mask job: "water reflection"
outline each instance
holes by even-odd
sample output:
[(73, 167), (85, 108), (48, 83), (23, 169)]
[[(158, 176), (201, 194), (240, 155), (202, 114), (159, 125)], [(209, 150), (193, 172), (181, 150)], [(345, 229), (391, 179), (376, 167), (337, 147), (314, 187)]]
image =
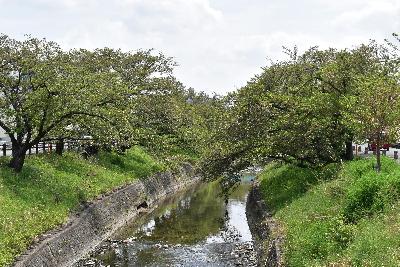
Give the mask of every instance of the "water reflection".
[[(122, 240), (122, 242), (115, 242), (96, 256), (104, 265), (117, 266), (199, 266), (212, 259), (216, 262), (221, 262), (223, 267), (227, 261), (224, 257), (231, 257), (228, 244), (233, 244), (252, 240), (251, 234), (247, 224), (245, 212), (245, 204), (248, 191), (250, 187), (249, 183), (243, 183), (234, 190), (225, 203), (221, 190), (217, 181), (209, 184), (203, 184), (185, 193), (174, 197), (170, 199), (152, 213), (139, 220), (128, 225), (120, 230), (113, 239)], [(248, 176), (248, 181), (253, 176)]]
[(215, 196), (219, 193), (219, 188), (217, 182), (209, 185), (203, 185), (195, 191), (189, 193), (190, 195), (183, 196), (183, 199), (179, 200), (176, 205), (170, 204), (169, 207), (163, 210), (150, 219), (148, 223), (138, 229), (135, 235), (138, 240), (155, 241), (171, 244), (195, 244), (206, 239), (210, 235), (217, 234), (225, 222), (223, 218), (225, 210), (222, 199)]

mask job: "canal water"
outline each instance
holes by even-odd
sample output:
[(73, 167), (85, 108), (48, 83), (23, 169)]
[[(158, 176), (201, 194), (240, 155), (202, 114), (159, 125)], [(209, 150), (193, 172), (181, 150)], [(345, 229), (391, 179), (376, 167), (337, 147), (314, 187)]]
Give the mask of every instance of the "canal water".
[(245, 211), (247, 195), (251, 186), (250, 181), (255, 177), (252, 175), (243, 175), (241, 184), (234, 189), (228, 198), (224, 198), (219, 183), (215, 182), (200, 185), (185, 192), (180, 193), (166, 200), (154, 211), (128, 224), (115, 233), (113, 237), (102, 244), (87, 258), (79, 262), (76, 266), (119, 266), (123, 267), (130, 266), (256, 266), (252, 238), (247, 222)]

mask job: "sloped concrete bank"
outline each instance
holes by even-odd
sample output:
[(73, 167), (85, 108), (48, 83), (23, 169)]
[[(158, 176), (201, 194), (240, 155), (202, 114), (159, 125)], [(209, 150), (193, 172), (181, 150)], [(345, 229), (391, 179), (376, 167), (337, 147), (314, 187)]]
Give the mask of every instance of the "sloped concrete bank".
[(283, 241), (283, 237), (280, 232), (278, 224), (274, 220), (268, 211), (268, 207), (262, 197), (259, 187), (259, 181), (254, 181), (248, 196), (246, 206), (246, 214), (250, 230), (252, 234), (254, 242), (254, 247), (256, 251), (258, 260), (258, 266), (279, 267), (284, 266), (281, 249)]
[(166, 172), (158, 174), (119, 189), (96, 200), (90, 204), (81, 212), (77, 215), (71, 217), (66, 225), (57, 230), (50, 232), (42, 236), (40, 241), (17, 259), (13, 266), (18, 267), (70, 266), (111, 235), (115, 231), (129, 221), (140, 216), (142, 212), (152, 210), (166, 197), (178, 191), (200, 182), (200, 178), (195, 172), (192, 166), (185, 163), (177, 173)]

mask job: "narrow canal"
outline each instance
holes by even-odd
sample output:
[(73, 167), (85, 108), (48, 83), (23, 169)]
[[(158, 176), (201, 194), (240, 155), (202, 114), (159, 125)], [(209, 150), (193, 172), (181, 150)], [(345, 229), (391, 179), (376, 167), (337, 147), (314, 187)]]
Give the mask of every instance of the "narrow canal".
[(245, 212), (247, 195), (250, 188), (250, 182), (254, 175), (243, 175), (242, 182), (230, 195), (226, 200), (221, 194), (219, 183), (215, 182), (206, 184), (202, 184), (185, 192), (176, 195), (168, 199), (154, 211), (120, 229), (113, 237), (102, 244), (94, 251), (90, 257), (79, 262), (77, 266), (187, 266), (255, 266), (255, 256), (251, 234), (248, 226)]

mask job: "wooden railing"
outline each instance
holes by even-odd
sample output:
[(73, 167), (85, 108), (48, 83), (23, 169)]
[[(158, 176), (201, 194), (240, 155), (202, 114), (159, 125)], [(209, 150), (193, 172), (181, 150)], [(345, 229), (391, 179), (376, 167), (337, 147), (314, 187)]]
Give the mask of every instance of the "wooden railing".
[[(40, 142), (34, 146), (29, 149), (26, 154), (28, 155), (44, 153), (51, 153), (56, 151), (56, 147), (61, 145), (61, 150), (73, 150), (78, 152), (82, 152), (88, 146), (92, 143), (93, 139), (64, 139), (60, 144), (60, 140), (54, 139), (48, 139)], [(1, 145), (1, 152), (0, 156), (12, 156), (12, 145), (9, 143), (5, 143)]]
[[(376, 150), (371, 151), (368, 147), (369, 146), (364, 146), (362, 150), (362, 146), (356, 145), (357, 146), (353, 146), (353, 150), (355, 153), (355, 155), (364, 156), (372, 155), (376, 155)], [(380, 149), (382, 155), (391, 157), (397, 160), (399, 159), (399, 149), (389, 148), (389, 150), (384, 149)]]

